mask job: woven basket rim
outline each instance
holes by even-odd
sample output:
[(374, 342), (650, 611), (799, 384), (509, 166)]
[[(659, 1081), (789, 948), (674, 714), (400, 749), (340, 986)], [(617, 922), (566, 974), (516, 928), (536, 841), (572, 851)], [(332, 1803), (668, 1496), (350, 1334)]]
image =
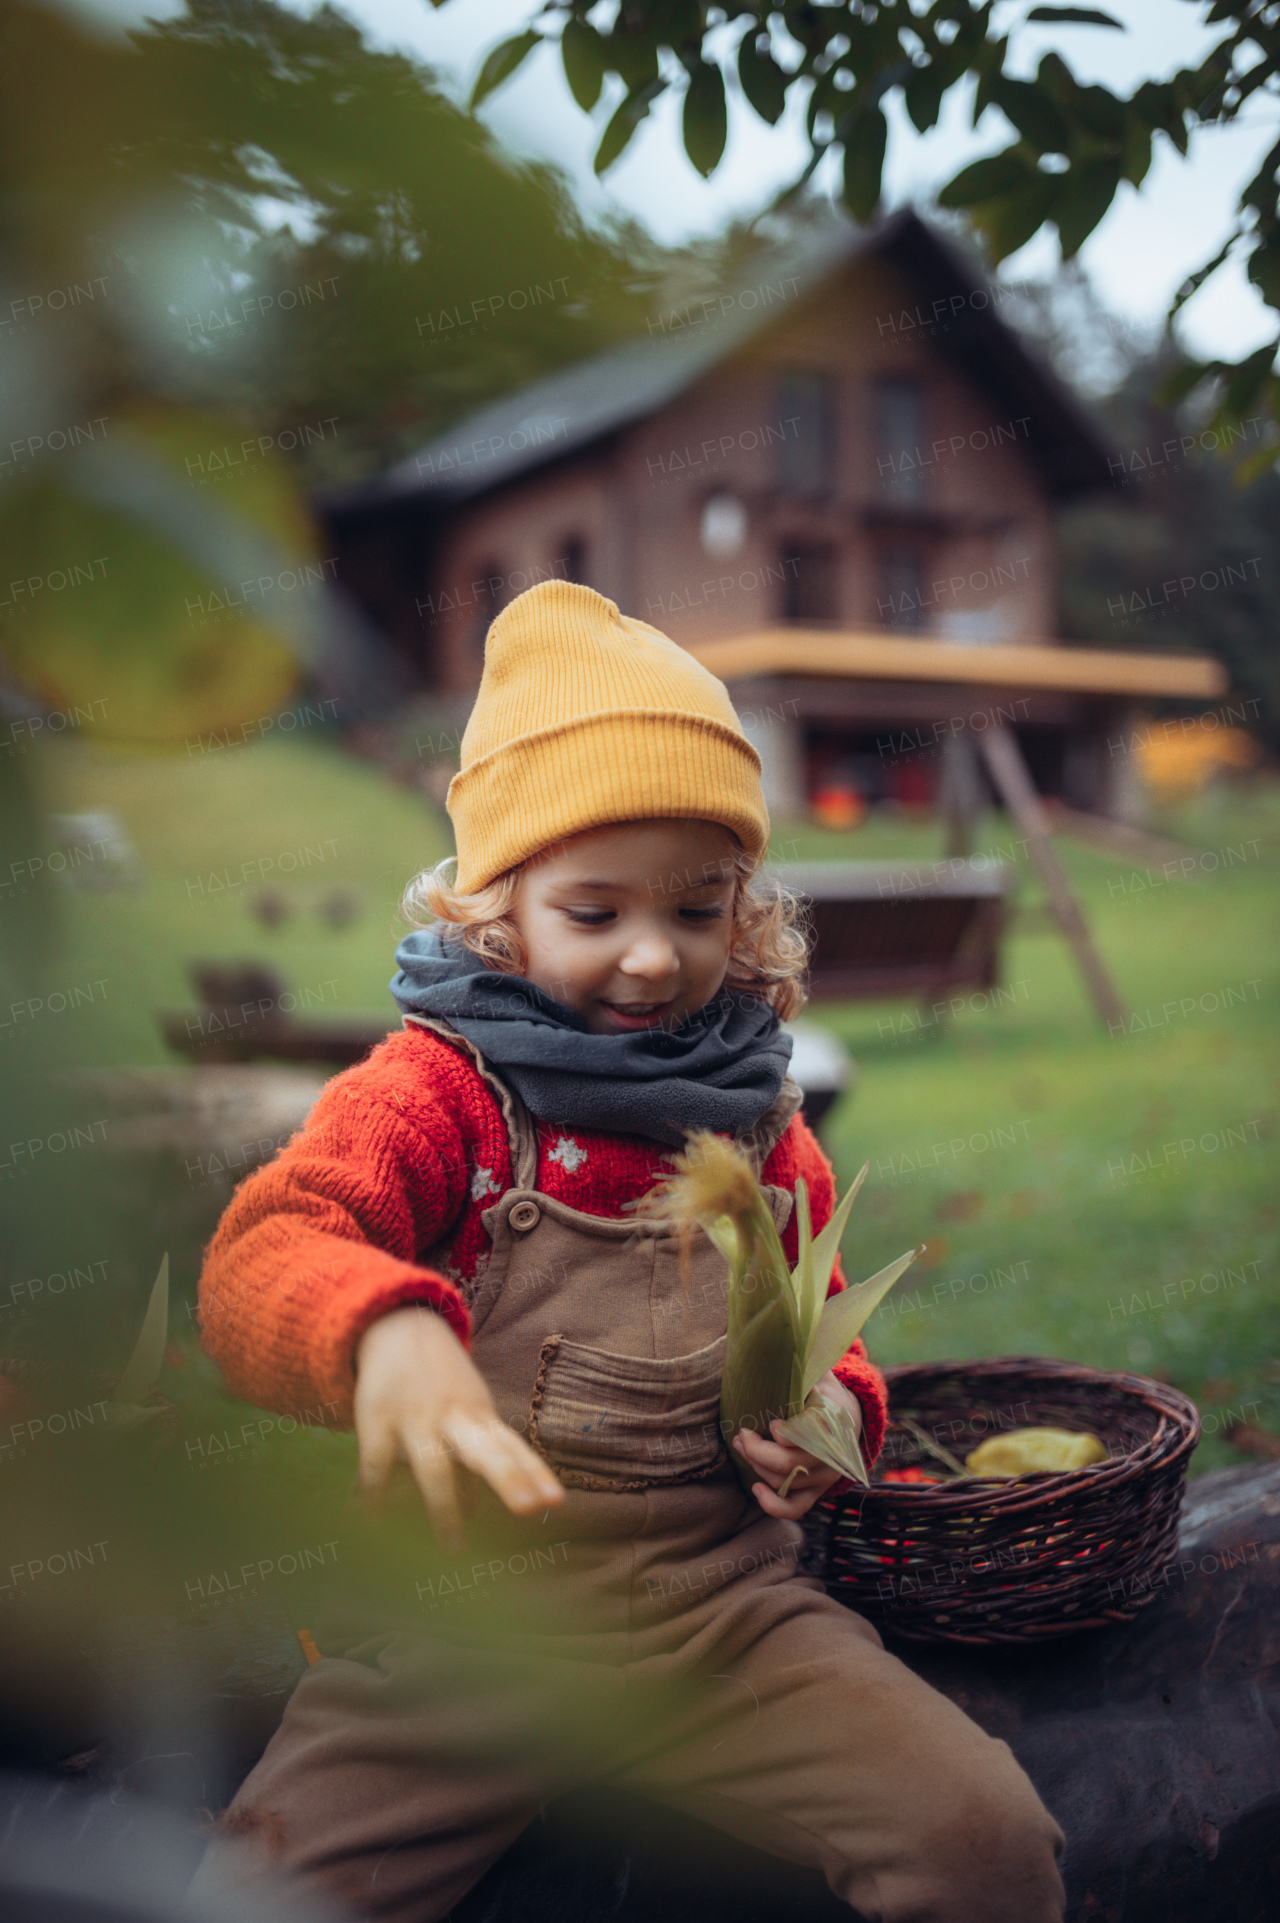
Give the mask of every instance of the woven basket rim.
[(914, 1506), (973, 1508), (975, 1501), (1011, 1514), (1076, 1487), (1100, 1489), (1132, 1480), (1157, 1468), (1167, 1468), (1188, 1457), (1200, 1438), (1200, 1413), (1189, 1397), (1172, 1385), (1127, 1372), (1106, 1371), (1052, 1357), (1015, 1355), (1003, 1357), (904, 1364), (883, 1369), (890, 1400), (890, 1428), (895, 1387), (925, 1385), (932, 1380), (951, 1377), (979, 1383), (1024, 1376), (1051, 1382), (1096, 1386), (1119, 1398), (1137, 1401), (1156, 1412), (1158, 1418), (1153, 1434), (1135, 1448), (1099, 1463), (1067, 1471), (1038, 1471), (1003, 1477), (968, 1476), (962, 1483), (923, 1485), (884, 1481), (872, 1468), (870, 1485), (862, 1497), (875, 1493)]

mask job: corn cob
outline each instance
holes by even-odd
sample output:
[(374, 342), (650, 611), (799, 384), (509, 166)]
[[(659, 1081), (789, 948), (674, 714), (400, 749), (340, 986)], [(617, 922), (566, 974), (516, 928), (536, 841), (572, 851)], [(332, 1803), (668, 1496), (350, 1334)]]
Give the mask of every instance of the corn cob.
[(645, 1198), (638, 1213), (656, 1226), (677, 1230), (688, 1238), (699, 1225), (728, 1262), (727, 1339), (721, 1398), (721, 1427), (740, 1479), (749, 1490), (758, 1475), (731, 1444), (740, 1430), (772, 1433), (817, 1457), (840, 1474), (868, 1483), (854, 1418), (846, 1408), (817, 1392), (816, 1385), (849, 1349), (868, 1317), (919, 1252), (909, 1251), (868, 1280), (828, 1299), (827, 1292), (840, 1240), (869, 1165), (864, 1168), (817, 1238), (813, 1237), (806, 1184), (800, 1179), (795, 1190), (800, 1253), (794, 1272), (788, 1266), (769, 1205), (743, 1153), (712, 1133), (697, 1133), (675, 1159), (676, 1174)]

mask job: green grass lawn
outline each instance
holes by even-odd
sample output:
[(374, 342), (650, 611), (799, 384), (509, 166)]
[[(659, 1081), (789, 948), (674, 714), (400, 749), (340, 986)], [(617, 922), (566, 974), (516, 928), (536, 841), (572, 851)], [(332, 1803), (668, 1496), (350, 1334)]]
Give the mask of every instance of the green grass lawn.
[[(1014, 933), (1005, 950), (1005, 979), (1015, 997), (995, 1010), (964, 1010), (944, 1032), (915, 1028), (913, 1011), (880, 1005), (816, 1010), (852, 1049), (861, 1071), (858, 1086), (823, 1129), (843, 1183), (869, 1158), (872, 1169), (844, 1249), (851, 1270), (864, 1275), (915, 1241), (927, 1250), (865, 1332), (881, 1363), (1006, 1353), (1040, 1353), (1166, 1377), (1193, 1395), (1206, 1418), (1197, 1471), (1244, 1459), (1220, 1439), (1230, 1411), (1280, 1431), (1280, 1293), (1276, 1279), (1276, 1073), (1280, 1018), (1276, 931), (1280, 792), (1270, 787), (1246, 797), (1212, 796), (1161, 821), (1158, 828), (1200, 850), (1237, 854), (1201, 880), (1137, 887), (1134, 868), (1060, 842), (1099, 946), (1134, 1017), (1125, 1036), (1110, 1037), (1094, 1018), (1066, 947), (1054, 932)], [(806, 829), (789, 831), (798, 856), (937, 854), (936, 830), (890, 826), (837, 837)], [(979, 847), (1008, 850), (1015, 831), (993, 823)], [(1022, 863), (1021, 900), (1038, 900), (1038, 887)]]
[[(396, 942), (404, 931), (396, 910), (405, 885), (417, 871), (451, 852), (452, 836), (444, 815), (409, 789), (388, 784), (375, 767), (314, 736), (202, 754), (128, 756), (68, 740), (41, 755), (38, 765), (42, 799), (51, 812), (113, 811), (138, 849), (146, 880), (136, 893), (77, 889), (63, 899), (65, 976), (71, 985), (106, 979), (105, 999), (57, 1018), (79, 1024), (78, 1058), (87, 1064), (159, 1064), (170, 1060), (153, 1017), (156, 1009), (194, 1003), (185, 965), (192, 959), (267, 961), (316, 1014), (340, 1008), (395, 1015), (387, 994)], [(332, 927), (321, 911), (336, 894), (351, 898), (357, 916), (345, 927)], [(286, 917), (270, 928), (253, 913), (252, 903), (268, 892), (278, 897)]]
[[(1277, 877), (1280, 872), (1280, 788), (1214, 794), (1152, 825), (1198, 849), (1246, 851), (1200, 879), (1135, 889), (1134, 867), (1064, 844), (1064, 856), (1124, 999), (1152, 1028), (1112, 1038), (1096, 1022), (1065, 946), (1032, 915), (1005, 947), (1007, 997), (998, 1008), (965, 1008), (944, 1031), (917, 1028), (909, 1007), (828, 1004), (810, 1012), (844, 1038), (859, 1062), (859, 1082), (823, 1130), (844, 1183), (867, 1158), (872, 1170), (845, 1246), (850, 1273), (866, 1275), (913, 1242), (927, 1251), (867, 1330), (880, 1362), (1030, 1351), (1163, 1375), (1195, 1395), (1207, 1419), (1197, 1469), (1242, 1459), (1220, 1439), (1230, 1409), (1280, 1431), (1280, 1326), (1276, 1266)], [(136, 842), (147, 878), (138, 892), (67, 894), (61, 971), (69, 985), (105, 980), (105, 999), (58, 1017), (85, 1064), (165, 1061), (152, 1011), (192, 1000), (183, 969), (190, 957), (268, 960), (318, 1007), (385, 1011), (401, 888), (415, 871), (449, 850), (448, 824), (435, 808), (318, 736), (205, 756), (129, 757), (68, 740), (32, 755), (48, 810), (113, 809)], [(853, 834), (782, 823), (774, 840), (778, 857), (936, 857), (941, 847), (937, 824), (874, 820)], [(250, 913), (250, 896), (266, 887), (279, 892), (287, 919), (270, 930)], [(360, 912), (347, 928), (330, 927), (319, 911), (335, 890), (353, 894)], [(995, 819), (977, 846), (1007, 853), (1016, 833)], [(1034, 905), (1040, 890), (1022, 861), (1021, 902)]]

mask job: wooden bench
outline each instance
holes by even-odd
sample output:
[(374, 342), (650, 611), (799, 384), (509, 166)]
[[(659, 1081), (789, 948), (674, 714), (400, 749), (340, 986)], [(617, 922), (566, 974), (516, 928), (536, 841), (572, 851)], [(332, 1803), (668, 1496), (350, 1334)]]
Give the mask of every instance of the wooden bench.
[(980, 856), (908, 864), (887, 862), (821, 862), (781, 865), (773, 872), (805, 899), (812, 932), (810, 994), (814, 1001), (841, 999), (908, 999), (928, 1003), (952, 988), (993, 988), (999, 975), (999, 939), (1008, 917), (1008, 898), (1017, 874), (1011, 865)]
[(194, 962), (188, 972), (200, 1004), (193, 1010), (161, 1010), (155, 1016), (166, 1045), (174, 1052), (202, 1065), (225, 1065), (269, 1059), (346, 1067), (354, 1064), (401, 1025), (398, 1015), (390, 1008), (385, 1016), (335, 1013), (318, 1017), (296, 1013), (298, 997), (290, 993), (281, 977), (267, 965), (248, 961), (224, 963)]

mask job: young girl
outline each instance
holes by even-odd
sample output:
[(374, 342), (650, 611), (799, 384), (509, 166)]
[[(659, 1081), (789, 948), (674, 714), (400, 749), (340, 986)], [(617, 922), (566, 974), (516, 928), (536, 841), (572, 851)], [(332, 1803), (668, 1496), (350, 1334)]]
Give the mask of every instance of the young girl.
[[(424, 1923), (445, 1916), (550, 1797), (588, 1776), (628, 1784), (794, 1862), (821, 1867), (835, 1892), (866, 1918), (905, 1923), (1055, 1923), (1062, 1911), (1058, 1831), (1010, 1753), (884, 1651), (874, 1630), (799, 1571), (800, 1519), (836, 1478), (811, 1455), (759, 1434), (737, 1438), (753, 1478), (748, 1495), (725, 1450), (718, 1418), (726, 1323), (725, 1263), (702, 1235), (693, 1249), (639, 1222), (630, 1207), (670, 1170), (669, 1154), (696, 1128), (735, 1138), (750, 1153), (795, 1260), (794, 1187), (805, 1178), (817, 1231), (833, 1211), (832, 1171), (802, 1119), (779, 1020), (800, 1006), (804, 946), (787, 901), (752, 881), (769, 839), (759, 768), (723, 687), (681, 648), (588, 588), (550, 581), (517, 598), (494, 622), (449, 804), (459, 851), (452, 885), (436, 870), (412, 891), (436, 922), (401, 943), (393, 988), (405, 1029), (327, 1087), (300, 1136), (238, 1191), (209, 1249), (202, 1285), (204, 1343), (238, 1394), (277, 1411), (331, 1401), (357, 1432), (363, 1486), (376, 1495), (398, 1461), (409, 1466), (443, 1545), (464, 1554), (463, 1513), (491, 1553), (472, 1572), (509, 1592), (542, 1686), (469, 1637), (458, 1614), (346, 1648), (323, 1646), (222, 1826), (270, 1863), (339, 1896), (355, 1915)], [(859, 1342), (822, 1386), (856, 1412), (872, 1458), (885, 1425), (885, 1389)], [(578, 1748), (549, 1734), (548, 1716), (589, 1701), (598, 1712)], [(219, 1838), (201, 1874), (206, 1884), (245, 1875), (246, 1854)]]

